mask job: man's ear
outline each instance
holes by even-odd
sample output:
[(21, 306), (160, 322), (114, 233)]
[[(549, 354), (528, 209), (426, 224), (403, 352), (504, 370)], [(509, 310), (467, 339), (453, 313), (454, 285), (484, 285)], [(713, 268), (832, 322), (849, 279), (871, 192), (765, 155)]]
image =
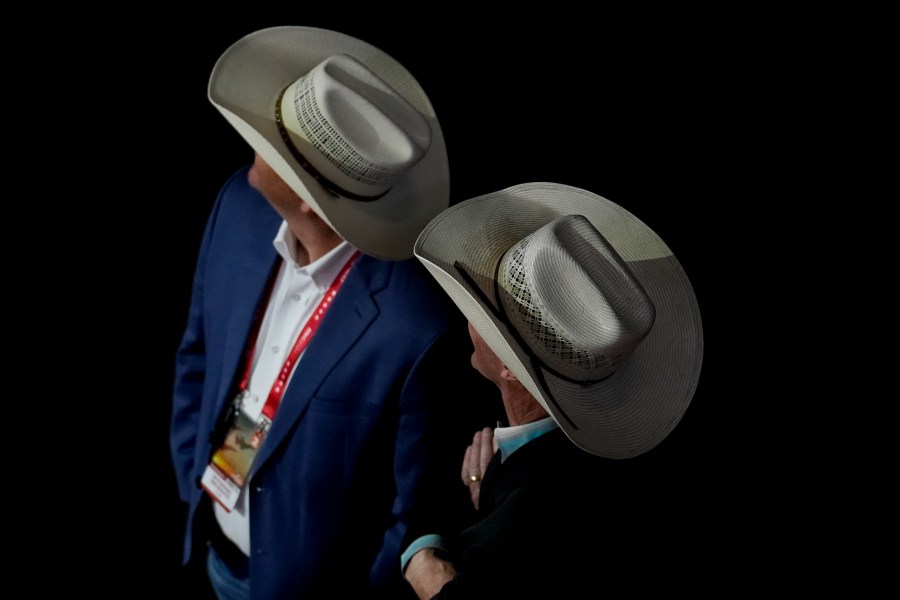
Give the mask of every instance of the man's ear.
[(508, 381), (518, 381), (518, 379), (506, 365), (503, 365), (500, 375), (501, 379)]

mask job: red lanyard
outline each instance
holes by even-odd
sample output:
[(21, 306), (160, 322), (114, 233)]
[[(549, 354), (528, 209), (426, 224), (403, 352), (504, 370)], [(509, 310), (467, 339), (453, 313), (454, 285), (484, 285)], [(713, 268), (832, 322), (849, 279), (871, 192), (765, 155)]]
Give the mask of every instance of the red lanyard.
[[(343, 267), (331, 285), (300, 333), (274, 382), (262, 411), (269, 420), (273, 419), (276, 410), (280, 402), (289, 377), (299, 357), (307, 345), (337, 293), (346, 278), (351, 266), (359, 255), (360, 251), (356, 250)], [(240, 384), (240, 391), (246, 390), (248, 385), (253, 356), (259, 332), (261, 318), (258, 314), (254, 328), (253, 340), (248, 346), (245, 372)], [(267, 293), (271, 295), (272, 285)]]

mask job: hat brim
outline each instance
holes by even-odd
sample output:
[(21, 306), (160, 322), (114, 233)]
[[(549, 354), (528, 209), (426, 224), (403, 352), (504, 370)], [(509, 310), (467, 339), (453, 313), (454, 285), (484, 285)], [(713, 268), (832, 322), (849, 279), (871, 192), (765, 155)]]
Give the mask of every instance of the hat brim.
[[(304, 201), (343, 238), (367, 254), (387, 260), (411, 259), (416, 237), (431, 219), (449, 205), (450, 196), (448, 159), (442, 130), (427, 95), (409, 71), (390, 56), (366, 42), (344, 34), (318, 28), (289, 26), (264, 29), (245, 36), (226, 50), (216, 63), (210, 78), (208, 90), (209, 99), (248, 143)], [(275, 121), (275, 107), (279, 94), (291, 83), (328, 57), (338, 53), (348, 54), (360, 61), (390, 85), (426, 117), (431, 128), (431, 144), (425, 156), (384, 196), (372, 201), (359, 201), (332, 195), (295, 161), (281, 137)]]
[[(575, 444), (592, 454), (617, 459), (634, 457), (653, 449), (671, 432), (683, 416), (697, 388), (704, 349), (699, 307), (689, 279), (670, 249), (650, 228), (622, 207), (598, 195), (574, 187), (551, 183), (528, 183), (463, 201), (445, 210), (424, 229), (416, 242), (415, 253), (499, 358), (546, 409)], [(584, 385), (567, 382), (540, 366), (519, 343), (506, 324), (497, 318), (453, 264), (458, 261), (496, 308), (499, 304), (494, 284), (496, 266), (508, 248), (552, 220), (568, 214), (582, 214), (611, 243), (641, 283), (656, 307), (656, 319), (650, 332), (634, 352), (620, 364), (613, 375), (597, 383)]]

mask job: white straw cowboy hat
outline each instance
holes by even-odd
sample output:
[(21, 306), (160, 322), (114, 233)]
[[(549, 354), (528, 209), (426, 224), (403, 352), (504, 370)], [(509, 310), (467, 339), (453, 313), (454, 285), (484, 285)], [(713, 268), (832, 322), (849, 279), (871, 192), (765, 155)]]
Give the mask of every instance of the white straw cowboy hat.
[(537, 399), (576, 445), (593, 454), (615, 459), (635, 457), (655, 447), (673, 430), (687, 409), (698, 383), (703, 353), (702, 325), (697, 301), (688, 278), (670, 249), (650, 228), (622, 207), (586, 190), (553, 183), (526, 183), (460, 202), (439, 214), (423, 231), (415, 244), (415, 253), (498, 357)]
[(375, 257), (390, 260), (412, 258), (414, 239), (431, 218), (449, 205), (449, 171), (444, 137), (430, 101), (414, 77), (400, 63), (376, 47), (345, 34), (317, 28), (288, 26), (270, 28), (251, 33), (229, 47), (219, 58), (210, 77), (208, 93), (211, 102), (250, 145), (315, 212), (352, 245)]

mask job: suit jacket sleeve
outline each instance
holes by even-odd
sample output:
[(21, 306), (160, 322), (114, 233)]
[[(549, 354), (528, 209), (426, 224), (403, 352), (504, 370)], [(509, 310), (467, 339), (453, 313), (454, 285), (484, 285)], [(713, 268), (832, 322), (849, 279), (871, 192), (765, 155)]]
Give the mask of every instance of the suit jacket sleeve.
[(197, 485), (192, 479), (194, 463), (206, 366), (206, 352), (203, 317), (203, 278), (204, 268), (209, 252), (209, 246), (222, 198), (221, 192), (207, 222), (194, 274), (187, 324), (176, 353), (170, 432), (170, 451), (175, 471), (179, 496), (187, 503), (191, 490)]

